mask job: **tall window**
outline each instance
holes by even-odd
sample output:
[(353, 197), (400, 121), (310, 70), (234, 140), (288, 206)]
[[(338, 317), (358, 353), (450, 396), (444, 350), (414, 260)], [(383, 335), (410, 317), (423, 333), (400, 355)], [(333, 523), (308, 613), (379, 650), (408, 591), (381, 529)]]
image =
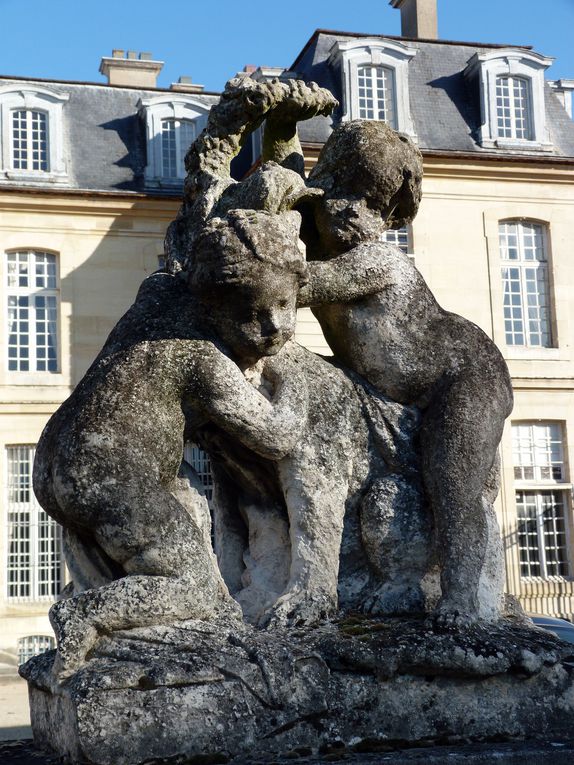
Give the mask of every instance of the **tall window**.
[(359, 117), (362, 119), (386, 121), (392, 128), (397, 129), (395, 101), (394, 74), (388, 67), (367, 65), (358, 67), (357, 71), (358, 83)]
[(570, 513), (566, 480), (562, 427), (559, 423), (520, 423), (512, 425), (514, 474), (515, 478), (518, 539), (521, 575), (525, 577), (539, 577), (566, 576), (570, 573), (568, 557), (568, 536)]
[(16, 600), (52, 600), (60, 591), (63, 579), (63, 562), (61, 538), (61, 528), (42, 509), (35, 498), (32, 488), (32, 469), (35, 447), (26, 445), (7, 447), (7, 560), (6, 564), (7, 580), (7, 598)]
[(45, 252), (26, 251), (6, 252), (6, 272), (8, 323), (8, 371), (19, 371), (58, 372), (57, 314), (58, 308), (57, 269), (56, 256)]
[(527, 140), (532, 139), (531, 122), (530, 82), (527, 78), (509, 76), (496, 77), (496, 112), (498, 137)]
[(191, 144), (195, 139), (195, 127), (193, 122), (188, 120), (179, 120), (178, 119), (163, 119), (161, 123), (162, 131), (161, 135), (162, 153), (162, 164), (163, 176), (167, 178), (181, 178), (185, 176), (185, 172), (184, 163), (185, 155)]
[(549, 273), (546, 249), (546, 230), (541, 224), (517, 221), (506, 221), (499, 224), (499, 237), (504, 300), (504, 313), (506, 344), (513, 346), (552, 347), (550, 306)]
[(48, 125), (48, 118), (46, 112), (31, 110), (12, 110), (12, 167), (17, 170), (49, 171)]

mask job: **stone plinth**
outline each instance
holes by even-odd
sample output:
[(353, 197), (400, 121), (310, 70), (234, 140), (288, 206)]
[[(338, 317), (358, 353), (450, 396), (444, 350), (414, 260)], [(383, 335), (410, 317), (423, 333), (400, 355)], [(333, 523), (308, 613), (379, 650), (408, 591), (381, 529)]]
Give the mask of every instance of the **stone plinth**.
[(52, 684), (50, 673), (54, 652), (30, 660), (22, 670), (30, 685), (31, 715), (36, 743), (74, 761), (106, 765), (134, 765), (156, 757), (220, 755), (221, 759), (242, 754), (281, 753), (303, 746), (315, 750), (341, 741), (350, 748), (401, 741), (487, 740), (501, 737), (569, 739), (574, 708), (574, 665), (568, 660), (569, 647), (545, 632), (513, 624), (468, 629), (464, 632), (432, 632), (419, 620), (352, 619), (311, 629), (266, 633), (222, 623), (186, 622), (177, 627), (130, 630), (102, 640), (86, 666), (58, 687)]

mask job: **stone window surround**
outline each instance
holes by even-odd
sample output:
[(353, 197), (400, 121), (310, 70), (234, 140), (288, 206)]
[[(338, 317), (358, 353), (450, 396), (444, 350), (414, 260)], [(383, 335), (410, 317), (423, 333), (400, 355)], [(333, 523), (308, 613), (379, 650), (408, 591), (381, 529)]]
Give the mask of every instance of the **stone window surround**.
[(181, 186), (184, 176), (176, 178), (163, 177), (162, 172), (162, 121), (166, 119), (184, 120), (194, 122), (196, 129), (196, 135), (200, 133), (206, 123), (210, 107), (199, 100), (178, 94), (173, 94), (152, 98), (140, 99), (137, 106), (140, 114), (145, 121), (146, 129), (147, 161), (144, 176), (147, 185), (175, 187)]
[[(481, 124), (479, 131), (479, 142), (483, 148), (525, 151), (550, 151), (554, 148), (550, 142), (546, 121), (544, 72), (552, 63), (554, 59), (523, 49), (501, 49), (480, 54), (476, 53), (469, 61), (464, 75), (471, 79), (477, 78), (480, 90)], [(526, 79), (529, 83), (530, 111), (529, 117), (533, 139), (500, 138), (497, 134), (497, 120), (496, 87), (497, 78), (509, 76)]]
[(329, 64), (340, 67), (342, 80), (343, 102), (342, 122), (359, 118), (358, 83), (358, 68), (365, 65), (384, 66), (394, 72), (394, 83), (397, 130), (414, 138), (415, 132), (410, 112), (408, 77), (408, 64), (418, 51), (400, 42), (376, 38), (365, 38), (346, 42), (337, 41), (330, 50)]
[[(69, 94), (56, 93), (43, 87), (9, 85), (0, 87), (0, 183), (17, 181), (32, 185), (67, 183), (67, 173), (64, 159), (63, 142), (63, 106), (69, 99)], [(12, 110), (30, 110), (44, 112), (48, 118), (48, 171), (12, 169), (12, 125), (11, 114)]]

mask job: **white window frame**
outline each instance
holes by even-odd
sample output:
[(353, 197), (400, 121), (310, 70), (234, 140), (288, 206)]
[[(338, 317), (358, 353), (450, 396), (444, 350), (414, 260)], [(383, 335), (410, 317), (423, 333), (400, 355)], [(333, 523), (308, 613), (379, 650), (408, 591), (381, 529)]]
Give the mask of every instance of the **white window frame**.
[[(67, 173), (64, 158), (63, 135), (63, 106), (69, 99), (69, 94), (56, 93), (45, 88), (39, 87), (9, 85), (0, 88), (0, 183), (17, 181), (27, 185), (43, 185), (47, 183), (55, 184), (67, 182)], [(42, 112), (47, 118), (48, 170), (17, 169), (13, 167), (13, 130), (12, 113), (19, 110)]]
[[(522, 579), (531, 580), (549, 579), (560, 580), (572, 578), (572, 509), (571, 505), (572, 485), (568, 480), (565, 456), (566, 450), (564, 422), (550, 421), (512, 421), (513, 462), (515, 475), (514, 482), (516, 497), (517, 541), (520, 575)], [(551, 537), (557, 533), (564, 534), (563, 554), (566, 570), (563, 574), (547, 573), (554, 561), (548, 562), (547, 555), (546, 537)], [(543, 513), (550, 494), (561, 506), (564, 532), (545, 529)], [(535, 507), (535, 519), (521, 519), (519, 513), (519, 495), (525, 495)], [(536, 541), (536, 557), (531, 560), (529, 553), (530, 547), (521, 543), (521, 536), (533, 536), (532, 529), (520, 524), (535, 521), (534, 534)], [(540, 574), (522, 574), (523, 566), (540, 566)], [(524, 477), (524, 468), (532, 474)], [(529, 442), (524, 450), (524, 441)], [(554, 527), (558, 518), (554, 517)], [(525, 560), (521, 560), (523, 550)]]
[[(535, 220), (515, 219), (499, 220), (499, 252), (501, 271), (502, 286), (504, 333), (505, 342), (508, 348), (554, 348), (553, 305), (550, 272), (548, 231), (547, 226), (543, 223)], [(506, 296), (504, 270), (511, 268), (516, 269), (519, 273), (520, 295), (520, 307), (522, 314), (523, 343), (508, 343), (504, 300)], [(548, 344), (534, 343), (531, 337), (537, 332), (532, 332), (529, 326), (530, 320), (528, 314), (530, 309), (529, 300), (530, 295), (527, 288), (526, 269), (531, 270), (535, 267), (543, 273), (542, 283), (545, 288), (544, 295), (540, 291), (536, 293), (537, 301), (535, 308), (545, 308), (547, 315), (547, 328)], [(534, 226), (540, 229), (544, 260), (528, 260), (524, 258), (524, 230), (525, 226)], [(502, 227), (508, 225), (517, 225), (519, 259), (511, 260), (503, 257), (503, 249), (500, 243)], [(545, 306), (540, 299), (547, 302)], [(508, 293), (511, 298), (513, 293)]]
[(183, 168), (178, 168), (178, 177), (167, 177), (163, 175), (162, 146), (162, 124), (164, 120), (170, 119), (194, 123), (196, 136), (200, 134), (207, 122), (210, 106), (196, 99), (173, 94), (172, 95), (146, 99), (141, 99), (138, 103), (138, 109), (145, 122), (146, 127), (147, 161), (144, 175), (147, 186), (176, 187), (181, 186), (185, 177), (185, 172)]
[[(62, 545), (62, 531), (60, 526), (44, 512), (35, 497), (32, 487), (32, 469), (35, 452), (35, 446), (28, 444), (6, 445), (4, 457), (5, 465), (5, 489), (4, 493), (6, 514), (3, 520), (6, 542), (6, 558), (5, 563), (6, 581), (5, 598), (9, 603), (30, 602), (53, 602), (58, 594), (65, 580), (65, 569)], [(10, 474), (10, 450), (14, 450), (14, 457), (28, 469), (19, 473), (23, 479), (22, 483), (15, 482), (15, 476)], [(26, 495), (24, 500), (11, 500), (11, 490), (17, 493), (18, 488)], [(42, 542), (49, 545), (53, 545), (51, 551), (47, 549), (42, 550)], [(49, 575), (45, 580), (40, 579), (42, 570)], [(39, 567), (43, 555), (47, 556), (44, 566)], [(48, 594), (40, 592), (43, 587), (51, 590)], [(41, 533), (42, 526), (48, 534), (42, 538)], [(11, 572), (15, 573), (14, 581), (10, 581)], [(18, 520), (11, 520), (12, 515), (16, 516)]]
[[(6, 350), (4, 363), (6, 371), (9, 375), (55, 375), (61, 373), (61, 362), (60, 353), (61, 343), (60, 320), (59, 258), (57, 253), (45, 250), (21, 248), (7, 250), (4, 254), (4, 265), (3, 288), (5, 299)], [(28, 297), (28, 345), (23, 347), (28, 347), (28, 370), (10, 369), (10, 327), (9, 314), (11, 309), (9, 297)], [(38, 369), (38, 364), (44, 362), (48, 367), (48, 359), (47, 350), (44, 359), (39, 358), (37, 341), (38, 333), (36, 323), (37, 314), (36, 297), (54, 298), (56, 310), (56, 368), (52, 370), (46, 369)], [(55, 287), (36, 287), (36, 259), (38, 255), (47, 255), (55, 258)], [(9, 257), (23, 255), (27, 256), (28, 276), (28, 286), (9, 286), (10, 275), (8, 265)]]
[[(476, 53), (469, 61), (464, 73), (470, 80), (477, 81), (480, 89), (481, 123), (479, 131), (479, 143), (485, 148), (497, 148), (513, 151), (551, 151), (553, 147), (550, 140), (546, 117), (544, 72), (552, 63), (554, 59), (523, 49), (508, 49), (504, 48), (480, 54)], [(497, 126), (497, 80), (501, 77), (521, 78), (529, 82), (530, 108), (529, 120), (531, 137), (528, 139), (499, 137)]]
[(340, 68), (343, 88), (343, 109), (342, 122), (359, 118), (359, 102), (358, 71), (360, 66), (382, 66), (394, 72), (394, 90), (396, 125), (397, 130), (415, 139), (415, 132), (410, 111), (408, 76), (409, 76), (409, 62), (418, 51), (398, 41), (392, 41), (379, 38), (361, 38), (363, 39), (344, 42), (337, 41), (330, 50), (329, 63), (335, 67)]

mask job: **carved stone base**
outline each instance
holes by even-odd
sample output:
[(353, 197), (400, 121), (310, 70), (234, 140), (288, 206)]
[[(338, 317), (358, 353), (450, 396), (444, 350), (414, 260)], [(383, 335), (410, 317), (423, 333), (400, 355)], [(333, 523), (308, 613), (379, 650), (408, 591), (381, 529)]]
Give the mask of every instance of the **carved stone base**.
[(283, 753), (301, 746), (315, 751), (341, 742), (360, 751), (387, 742), (406, 742), (497, 739), (501, 737), (569, 739), (574, 708), (574, 665), (567, 657), (572, 648), (544, 632), (509, 622), (475, 627), (462, 632), (432, 632), (422, 622), (356, 618), (316, 628), (269, 634), (235, 624), (187, 622), (175, 627), (130, 630), (102, 640), (88, 664), (63, 684), (54, 687), (50, 675), (54, 651), (29, 661), (21, 672), (29, 680), (32, 724), (36, 743), (72, 761), (106, 765), (130, 765), (161, 757), (220, 755), (219, 761), (241, 754)]

